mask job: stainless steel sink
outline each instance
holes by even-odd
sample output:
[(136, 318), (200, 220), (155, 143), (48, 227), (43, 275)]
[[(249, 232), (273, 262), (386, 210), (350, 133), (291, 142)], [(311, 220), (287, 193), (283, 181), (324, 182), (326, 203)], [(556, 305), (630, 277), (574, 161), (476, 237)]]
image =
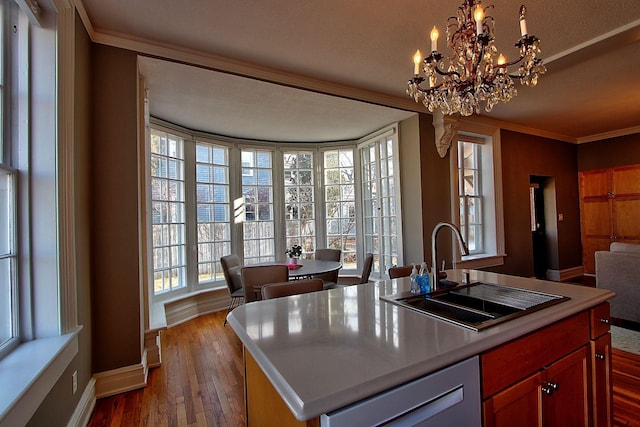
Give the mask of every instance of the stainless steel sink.
[(382, 300), (407, 308), (477, 331), (496, 325), (567, 300), (568, 297), (494, 284), (479, 282), (427, 294), (413, 295), (406, 293), (381, 296)]

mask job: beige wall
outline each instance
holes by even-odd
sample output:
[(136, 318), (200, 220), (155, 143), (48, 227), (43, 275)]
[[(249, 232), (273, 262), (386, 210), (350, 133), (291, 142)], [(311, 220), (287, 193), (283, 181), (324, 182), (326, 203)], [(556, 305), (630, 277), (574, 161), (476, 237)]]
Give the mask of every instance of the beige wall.
[(91, 229), (93, 336), (93, 372), (101, 372), (140, 363), (142, 354), (140, 268), (138, 216), (137, 83), (137, 56), (135, 52), (94, 44), (92, 52), (93, 91), (93, 119), (91, 167), (92, 177), (92, 225)]
[(425, 259), (423, 240), (422, 207), (420, 152), (421, 148), (420, 143), (419, 117), (417, 114), (399, 123), (400, 168), (400, 180), (402, 215), (402, 222), (403, 238), (402, 242), (403, 260), (402, 264), (407, 265), (413, 263), (419, 263)]
[[(422, 113), (419, 117), (420, 139), (420, 169), (422, 186), (423, 240), (424, 254), (430, 268), (432, 267), (431, 242), (431, 234), (434, 227), (441, 221), (451, 221), (450, 157), (449, 151), (443, 159), (439, 156), (435, 144), (435, 132), (430, 114)], [(447, 260), (447, 268), (451, 267), (452, 254), (451, 243), (451, 235), (449, 231), (444, 231), (438, 234), (438, 264), (443, 260)]]
[(578, 145), (578, 167), (579, 171), (590, 170), (629, 165), (640, 164), (640, 133)]
[(577, 169), (577, 150), (575, 144), (503, 130), (501, 134), (503, 192), (506, 258), (503, 266), (489, 269), (493, 271), (527, 277), (533, 275), (533, 246), (530, 228), (529, 195), (529, 184), (531, 175), (553, 178), (555, 184), (557, 212), (564, 214), (564, 220), (556, 223), (557, 233), (556, 249), (558, 256), (551, 268), (562, 270), (582, 266), (581, 251), (580, 224)]

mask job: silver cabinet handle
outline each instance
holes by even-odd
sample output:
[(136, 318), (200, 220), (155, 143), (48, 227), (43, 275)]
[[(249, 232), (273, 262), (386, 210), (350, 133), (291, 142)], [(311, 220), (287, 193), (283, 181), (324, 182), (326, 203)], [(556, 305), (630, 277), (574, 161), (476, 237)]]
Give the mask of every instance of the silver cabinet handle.
[(600, 322), (604, 324), (609, 324), (610, 322), (611, 321), (607, 318), (602, 318), (601, 317)]
[(556, 383), (551, 382), (547, 382), (546, 386), (543, 386), (541, 389), (543, 392), (549, 396), (550, 396), (556, 391), (559, 389), (559, 385)]
[(601, 360), (605, 360), (605, 355), (603, 354), (596, 353), (595, 355), (596, 359)]

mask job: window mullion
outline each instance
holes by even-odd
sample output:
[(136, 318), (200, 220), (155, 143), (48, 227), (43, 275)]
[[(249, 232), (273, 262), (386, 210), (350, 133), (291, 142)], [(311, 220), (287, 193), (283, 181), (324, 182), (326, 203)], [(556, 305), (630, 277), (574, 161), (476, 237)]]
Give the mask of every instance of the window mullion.
[(195, 170), (195, 141), (186, 139), (184, 141), (184, 163), (185, 219), (185, 231), (187, 278), (187, 287), (189, 291), (195, 290), (198, 283), (197, 246), (196, 223), (196, 193)]
[(326, 214), (326, 199), (325, 195), (324, 168), (324, 151), (316, 150), (314, 153), (316, 159), (314, 171), (315, 171), (315, 181), (314, 185), (315, 197), (316, 237), (316, 243), (317, 247), (323, 248), (327, 247), (327, 238), (326, 234), (327, 230), (326, 223), (327, 219)]

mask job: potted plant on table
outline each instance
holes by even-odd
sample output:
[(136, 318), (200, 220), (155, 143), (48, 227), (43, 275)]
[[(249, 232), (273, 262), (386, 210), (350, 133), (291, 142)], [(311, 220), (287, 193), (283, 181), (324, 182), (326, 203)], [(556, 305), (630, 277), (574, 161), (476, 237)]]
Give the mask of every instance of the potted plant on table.
[(285, 253), (289, 256), (290, 260), (289, 259), (289, 264), (294, 265), (296, 265), (299, 257), (302, 255), (302, 247), (299, 245), (293, 245), (291, 248), (287, 249)]

